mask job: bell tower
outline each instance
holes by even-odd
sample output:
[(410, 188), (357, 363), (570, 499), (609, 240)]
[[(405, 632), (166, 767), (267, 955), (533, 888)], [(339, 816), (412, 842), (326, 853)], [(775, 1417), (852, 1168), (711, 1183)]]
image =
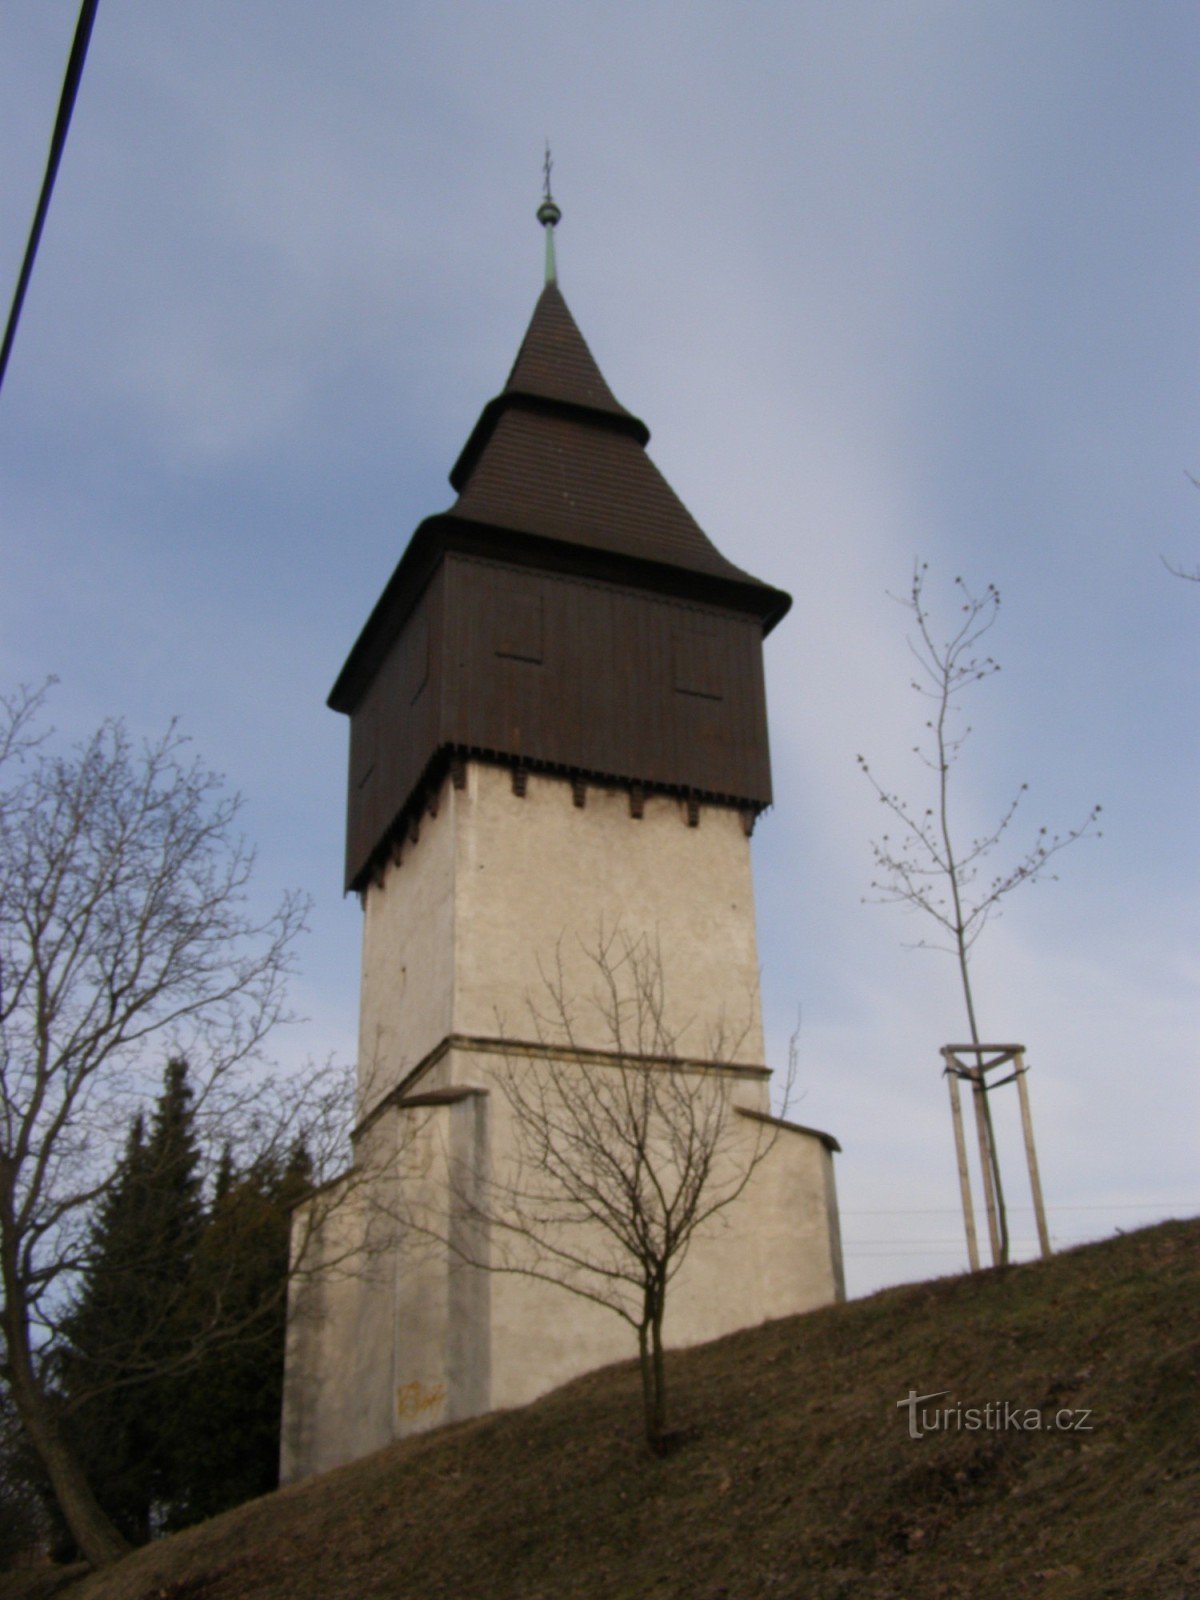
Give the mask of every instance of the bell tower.
[[(436, 1187), (449, 1151), (489, 1170), (504, 1158), (504, 1118), (496, 1113), (495, 1077), (512, 1042), (532, 1039), (538, 998), (552, 969), (562, 996), (585, 984), (588, 952), (607, 934), (654, 942), (682, 1070), (718, 1074), (750, 1117), (770, 1117), (758, 981), (749, 836), (771, 797), (762, 644), (791, 605), (787, 595), (733, 565), (709, 540), (645, 453), (650, 430), (614, 398), (558, 289), (553, 237), (560, 215), (548, 185), (538, 216), (546, 230), (547, 278), (504, 388), (484, 408), (450, 474), (455, 503), (419, 524), (338, 677), (328, 703), (350, 720), (345, 882), (364, 904), (356, 1149), (400, 1150), (420, 1115), (418, 1182)], [(630, 1354), (620, 1320), (563, 1292), (419, 1250), (399, 1237), (373, 1252), (364, 1272), (319, 1274), (293, 1293), (285, 1403), (284, 1476), (290, 1479), (346, 1460), (405, 1432), (527, 1400), (580, 1372)], [(768, 1175), (731, 1210), (723, 1236), (689, 1254), (670, 1311), (671, 1342), (689, 1343), (833, 1299), (842, 1292), (830, 1136), (786, 1124)], [(318, 1224), (322, 1258), (332, 1262), (351, 1236), (373, 1226), (354, 1201)], [(578, 1071), (613, 1071), (613, 1039), (589, 1013), (571, 1041), (590, 1058)]]

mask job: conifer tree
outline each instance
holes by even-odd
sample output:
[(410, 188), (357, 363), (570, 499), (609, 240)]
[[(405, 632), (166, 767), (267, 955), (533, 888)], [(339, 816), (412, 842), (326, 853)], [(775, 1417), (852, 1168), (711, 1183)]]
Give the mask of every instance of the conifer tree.
[(134, 1118), (121, 1160), (97, 1209), (80, 1290), (64, 1328), (69, 1342), (58, 1364), (57, 1398), (70, 1439), (103, 1509), (131, 1543), (195, 1522), (277, 1487), (291, 1208), (311, 1185), (311, 1163), (301, 1140), (285, 1159), (268, 1153), (239, 1170), (230, 1144), (222, 1146), (207, 1207), (202, 1194), (204, 1155), (198, 1140), (186, 1062), (171, 1060), (148, 1131), (143, 1116)]
[(204, 1222), (199, 1155), (186, 1062), (172, 1059), (166, 1069), (163, 1088), (147, 1133), (142, 1117), (136, 1117), (120, 1164), (93, 1224), (88, 1263), (66, 1328), (69, 1344), (61, 1362), (60, 1382), (67, 1429), (102, 1506), (126, 1537), (140, 1543), (150, 1536), (175, 1498), (174, 1465), (180, 1451), (171, 1433), (185, 1379), (179, 1375), (190, 1343), (187, 1288)]
[(37, 1459), (28, 1448), (7, 1386), (0, 1381), (0, 1573), (26, 1560), (46, 1547), (52, 1534), (46, 1501), (53, 1502), (43, 1474), (39, 1474)]
[(194, 1260), (193, 1314), (207, 1326), (219, 1315), (228, 1337), (213, 1340), (177, 1408), (179, 1455), (174, 1476), (180, 1493), (168, 1517), (169, 1526), (178, 1527), (215, 1514), (277, 1487), (285, 1330), (290, 1211), (311, 1183), (308, 1156), (301, 1143), (284, 1163), (266, 1157), (237, 1173), (228, 1151), (222, 1157), (211, 1211)]

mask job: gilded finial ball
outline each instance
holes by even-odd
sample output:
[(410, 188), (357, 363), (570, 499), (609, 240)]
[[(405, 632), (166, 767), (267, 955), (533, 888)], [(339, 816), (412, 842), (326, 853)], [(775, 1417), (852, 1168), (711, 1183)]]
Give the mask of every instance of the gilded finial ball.
[(537, 218), (542, 225), (548, 227), (555, 227), (561, 218), (561, 210), (552, 198), (547, 197), (540, 204), (537, 213)]

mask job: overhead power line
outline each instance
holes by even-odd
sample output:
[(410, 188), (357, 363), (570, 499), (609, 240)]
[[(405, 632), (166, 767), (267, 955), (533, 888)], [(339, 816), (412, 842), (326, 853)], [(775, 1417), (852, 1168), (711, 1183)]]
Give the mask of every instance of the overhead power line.
[(83, 0), (60, 96), (58, 112), (51, 141), (42, 185), (0, 350), (0, 387), (2, 387), (15, 334), (66, 139), (85, 60), (98, 0)]
[[(1166, 1212), (1175, 1211), (1191, 1215), (1200, 1209), (1200, 1198), (1178, 1202), (1163, 1202), (1062, 1204), (1056, 1204), (1049, 1208), (1054, 1213), (1069, 1211), (1114, 1211), (1144, 1209)], [(954, 1207), (920, 1208), (906, 1208), (892, 1207), (864, 1209), (839, 1207), (839, 1215), (844, 1216), (960, 1215), (959, 1209)], [(1010, 1205), (1009, 1210), (1016, 1212), (1033, 1212), (1033, 1206)]]

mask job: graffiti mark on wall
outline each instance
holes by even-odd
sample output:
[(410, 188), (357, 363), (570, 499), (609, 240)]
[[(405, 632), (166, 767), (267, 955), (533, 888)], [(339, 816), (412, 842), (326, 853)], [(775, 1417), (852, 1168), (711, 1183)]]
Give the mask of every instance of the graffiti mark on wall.
[(428, 1385), (416, 1379), (399, 1386), (397, 1390), (397, 1413), (399, 1418), (411, 1418), (419, 1416), (443, 1404), (446, 1398), (446, 1385), (442, 1383)]

